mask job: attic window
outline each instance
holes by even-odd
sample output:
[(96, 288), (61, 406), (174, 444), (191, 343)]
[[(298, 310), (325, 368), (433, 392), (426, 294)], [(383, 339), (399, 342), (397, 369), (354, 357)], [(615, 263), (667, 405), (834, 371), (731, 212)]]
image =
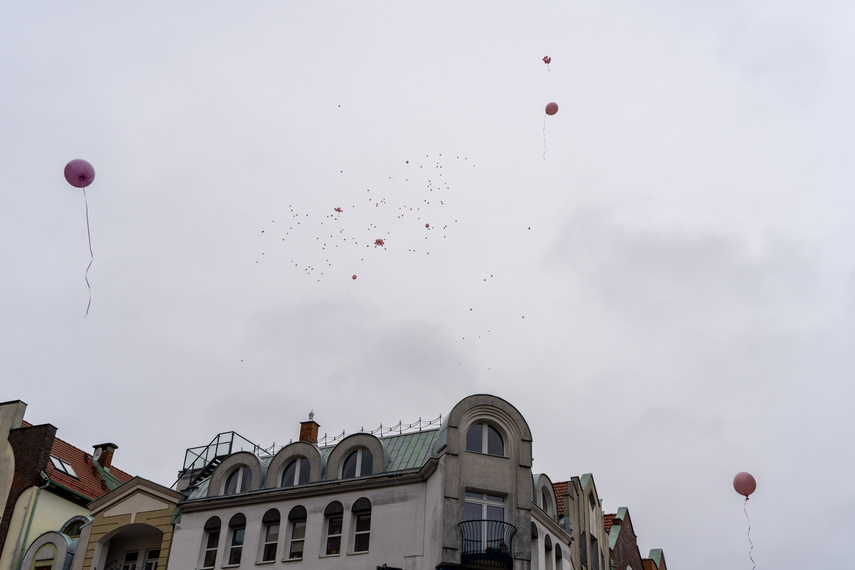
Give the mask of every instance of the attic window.
[(72, 477), (79, 478), (70, 464), (56, 457), (51, 455), (50, 459), (54, 467), (58, 470)]

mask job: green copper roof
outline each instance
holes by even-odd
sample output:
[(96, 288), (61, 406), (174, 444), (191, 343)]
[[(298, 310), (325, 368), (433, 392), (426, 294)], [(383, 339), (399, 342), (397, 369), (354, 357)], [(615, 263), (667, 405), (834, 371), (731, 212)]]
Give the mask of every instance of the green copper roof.
[[(398, 435), (388, 436), (380, 439), (389, 457), (390, 461), (385, 471), (390, 472), (419, 468), (423, 466), (432, 455), (434, 446), (441, 430), (429, 430)], [(327, 461), (335, 445), (319, 448), (320, 455)]]
[(432, 455), (434, 446), (440, 430), (430, 430), (389, 437), (382, 440), (389, 453), (391, 460), (386, 472), (389, 472), (418, 468), (422, 467)]

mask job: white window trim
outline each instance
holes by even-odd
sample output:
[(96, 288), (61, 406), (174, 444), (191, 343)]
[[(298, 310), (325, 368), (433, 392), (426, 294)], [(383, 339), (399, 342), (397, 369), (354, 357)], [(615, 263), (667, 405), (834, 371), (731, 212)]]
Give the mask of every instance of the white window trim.
[[(480, 451), (469, 450), (467, 446), (465, 445), (467, 451), (471, 453), (478, 453), (484, 455), (488, 455), (492, 457), (507, 457), (507, 444), (502, 430), (486, 421), (479, 421), (471, 424), (467, 430), (467, 435), (466, 439), (468, 442), (468, 431), (476, 426), (481, 426), (481, 447)], [(499, 436), (502, 446), (502, 453), (499, 455), (488, 453), (489, 445), (488, 428), (491, 428), (495, 430)]]
[(57, 457), (50, 455), (49, 457), (54, 467), (58, 470), (72, 477), (77, 478), (78, 477), (72, 466), (67, 462)]
[[(310, 465), (307, 458), (299, 456), (288, 462), (282, 472), (283, 479), (288, 468), (292, 463), (296, 463), (294, 474), (294, 479), (288, 487), (299, 486), (300, 477), (302, 470), (306, 469), (310, 473)], [(284, 480), (280, 481), (280, 487), (286, 487)]]
[[(353, 530), (352, 535), (352, 543), (350, 548), (348, 554), (361, 554), (368, 553), (370, 549), (370, 541), (371, 529), (370, 527), (371, 523), (372, 511), (364, 511), (366, 512), (353, 513), (352, 522), (352, 526)], [(369, 549), (357, 551), (356, 548), (356, 540), (357, 536), (361, 536), (366, 534), (369, 538)], [(364, 531), (358, 531), (358, 517), (366, 515), (369, 517), (369, 529)]]
[[(120, 565), (120, 570), (136, 570), (139, 560), (139, 550), (125, 551), (122, 556), (122, 561)], [(137, 558), (132, 561), (128, 561), (127, 558), (129, 554), (136, 554)]]
[[(282, 561), (296, 561), (301, 560), (305, 557), (306, 535), (307, 529), (308, 527), (306, 519), (299, 519), (295, 520), (289, 520), (289, 525), (287, 545), (288, 545), (287, 552), (283, 553), (285, 556)], [(302, 542), (303, 548), (301, 557), (291, 557), (292, 547), (295, 541)], [(303, 522), (303, 537), (295, 540), (293, 536), (295, 528), (297, 522)]]
[(344, 471), (348, 461), (352, 455), (356, 454), (356, 468), (354, 478), (364, 477), (369, 475), (363, 475), (363, 461), (364, 453), (366, 450), (372, 453), (372, 464), (370, 467), (373, 475), (373, 452), (364, 447), (361, 447), (347, 455), (342, 463), (340, 478), (344, 479)]
[[(158, 566), (161, 548), (152, 548), (146, 550), (145, 557), (143, 560), (143, 570), (156, 570)], [(157, 552), (157, 557), (152, 557), (152, 552)], [(148, 565), (153, 562), (153, 567)]]
[[(261, 549), (258, 558), (258, 563), (266, 563), (275, 562), (277, 558), (279, 549), (278, 550), (279, 538), (282, 530), (281, 521), (265, 523), (262, 526), (262, 531), (260, 543)], [(274, 551), (273, 558), (269, 560), (264, 559), (266, 549), (269, 544), (272, 544), (276, 546), (276, 550)], [(277, 536), (275, 541), (268, 541), (268, 530), (274, 525), (278, 526)]]
[[(330, 557), (341, 556), (344, 533), (344, 518), (342, 513), (330, 516), (326, 516), (324, 520), (324, 533), (322, 545), (322, 557)], [(333, 538), (337, 536), (339, 537), (339, 549), (338, 553), (328, 553), (329, 538)], [(329, 534), (330, 522), (335, 519), (341, 519), (341, 528), (338, 534)]]
[[(243, 560), (243, 551), (246, 541), (246, 526), (239, 526), (237, 527), (230, 527), (228, 535), (229, 539), (226, 550), (224, 564), (223, 567), (233, 566), (239, 566)], [(236, 563), (231, 563), (232, 553), (236, 550), (240, 552), (240, 560)], [(235, 538), (237, 531), (243, 531), (243, 537), (241, 542), (239, 545), (235, 545)]]
[(247, 491), (251, 490), (252, 470), (248, 465), (241, 464), (234, 469), (230, 471), (224, 479), (221, 495), (230, 495), (227, 492), (228, 485), (233, 475), (237, 474), (237, 477), (234, 494), (239, 494), (245, 492), (241, 490), (244, 484), (244, 478), (248, 476), (250, 481), (247, 484)]
[[(200, 564), (200, 569), (210, 569), (216, 567), (219, 550), (220, 535), (221, 529), (217, 527), (217, 529), (206, 530), (203, 538), (202, 547), (202, 554)], [(210, 566), (205, 566), (205, 560), (210, 551), (214, 551), (214, 563)], [(210, 538), (215, 532), (217, 536), (213, 547), (209, 547)]]

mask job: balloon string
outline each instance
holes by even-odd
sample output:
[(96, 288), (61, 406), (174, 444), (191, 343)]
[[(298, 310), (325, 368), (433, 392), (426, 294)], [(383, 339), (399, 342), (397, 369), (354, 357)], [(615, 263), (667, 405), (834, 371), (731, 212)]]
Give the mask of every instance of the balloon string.
[(750, 518), (748, 517), (747, 508), (748, 497), (746, 497), (744, 503), (744, 510), (746, 518), (748, 522), (748, 528), (747, 535), (750, 546), (749, 553), (749, 557), (752, 562), (752, 570), (756, 569), (756, 564), (752, 557), (753, 547), (753, 543), (750, 538)]
[(91, 287), (88, 278), (88, 272), (94, 260), (94, 255), (92, 250), (88, 211), (88, 202), (86, 198), (85, 188), (82, 188), (84, 197), (85, 209), (86, 214), (87, 234), (90, 253), (90, 262), (86, 269), (84, 277), (86, 282), (89, 294), (89, 299), (84, 317), (85, 318), (87, 317), (91, 304)]
[(543, 134), (543, 145), (544, 149), (543, 154), (543, 159), (545, 162), (546, 152), (546, 136), (545, 132), (546, 124), (546, 115), (544, 115)]

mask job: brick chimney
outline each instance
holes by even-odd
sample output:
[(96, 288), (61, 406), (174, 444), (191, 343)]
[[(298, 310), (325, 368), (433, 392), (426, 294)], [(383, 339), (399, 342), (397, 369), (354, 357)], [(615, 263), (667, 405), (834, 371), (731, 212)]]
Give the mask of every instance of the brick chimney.
[(101, 467), (108, 470), (110, 469), (114, 452), (118, 447), (115, 443), (104, 443), (93, 446), (95, 450), (93, 457), (98, 454), (98, 450), (101, 450), (100, 456), (96, 460)]
[(317, 444), (318, 438), (318, 428), (321, 426), (313, 420), (314, 415), (312, 410), (309, 415), (309, 420), (300, 423), (300, 430), (299, 441), (306, 442), (313, 444)]

